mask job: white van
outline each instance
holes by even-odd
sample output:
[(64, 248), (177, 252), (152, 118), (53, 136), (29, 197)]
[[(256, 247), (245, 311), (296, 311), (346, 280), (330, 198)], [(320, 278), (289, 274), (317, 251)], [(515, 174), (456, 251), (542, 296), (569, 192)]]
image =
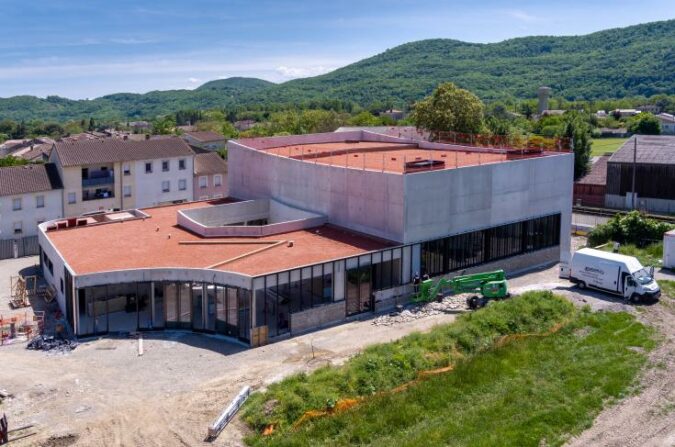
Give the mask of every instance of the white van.
[(569, 271), (569, 278), (571, 282), (575, 283), (581, 288), (590, 287), (622, 296), (634, 303), (651, 300), (658, 299), (661, 293), (659, 286), (653, 278), (653, 266), (648, 270), (634, 257), (587, 248), (583, 248), (573, 254)]

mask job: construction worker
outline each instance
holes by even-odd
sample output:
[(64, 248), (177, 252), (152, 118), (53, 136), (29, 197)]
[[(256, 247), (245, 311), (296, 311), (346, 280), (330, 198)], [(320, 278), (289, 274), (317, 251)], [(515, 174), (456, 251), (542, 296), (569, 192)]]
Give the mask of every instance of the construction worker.
[(418, 293), (419, 291), (420, 279), (419, 272), (415, 272), (412, 283), (413, 283), (414, 293)]

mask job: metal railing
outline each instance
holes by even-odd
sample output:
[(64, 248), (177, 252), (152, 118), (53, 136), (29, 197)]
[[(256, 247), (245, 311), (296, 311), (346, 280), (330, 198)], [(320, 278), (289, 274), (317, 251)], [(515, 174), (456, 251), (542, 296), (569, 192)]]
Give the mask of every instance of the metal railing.
[(94, 176), (89, 178), (82, 178), (82, 187), (91, 187), (110, 184), (114, 184), (114, 175), (107, 175), (98, 177)]

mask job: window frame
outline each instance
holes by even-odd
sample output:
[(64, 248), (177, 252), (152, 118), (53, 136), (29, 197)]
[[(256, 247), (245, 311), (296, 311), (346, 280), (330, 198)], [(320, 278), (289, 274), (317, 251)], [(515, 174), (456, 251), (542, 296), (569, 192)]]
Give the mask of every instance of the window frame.
[(179, 179), (178, 184), (178, 189), (179, 191), (183, 191), (187, 190), (187, 180), (185, 179)]
[[(208, 188), (208, 176), (200, 176), (198, 179), (198, 185), (200, 189), (204, 189)], [(202, 184), (202, 180), (204, 180), (205, 184), (203, 186)]]
[[(77, 193), (75, 192), (69, 192), (67, 196), (67, 200), (68, 204), (76, 204), (77, 202)], [(72, 201), (71, 199), (72, 196)]]
[(162, 160), (161, 164), (162, 170), (162, 172), (170, 172), (170, 164), (169, 160)]
[[(12, 210), (15, 211), (21, 211), (23, 206), (21, 197), (17, 197), (19, 198), (13, 198), (12, 201)], [(18, 207), (17, 205), (18, 202)]]
[(145, 162), (145, 172), (146, 174), (150, 174), (153, 173), (153, 163), (151, 162)]
[(186, 170), (186, 159), (183, 158), (178, 160), (178, 169), (181, 170)]
[[(162, 193), (166, 193), (171, 191), (170, 182), (169, 180), (163, 180), (161, 184), (162, 192)], [(166, 189), (165, 187), (166, 184)]]
[(35, 195), (36, 203), (36, 208), (44, 208), (45, 206), (45, 196), (43, 195), (37, 195), (36, 197)]

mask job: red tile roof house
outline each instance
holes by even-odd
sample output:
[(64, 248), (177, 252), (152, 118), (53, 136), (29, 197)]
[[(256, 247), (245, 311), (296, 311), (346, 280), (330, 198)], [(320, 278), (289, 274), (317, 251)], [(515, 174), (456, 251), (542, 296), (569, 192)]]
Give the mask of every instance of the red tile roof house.
[(194, 164), (194, 173), (193, 182), (194, 200), (218, 199), (219, 198), (227, 197), (228, 193), (227, 182), (227, 162), (221, 158), (219, 154), (214, 152), (209, 152), (205, 153), (199, 153), (195, 155)]
[(226, 140), (224, 136), (218, 133), (210, 131), (195, 131), (193, 132), (186, 132), (181, 136), (188, 144), (212, 151), (216, 151), (225, 147)]

